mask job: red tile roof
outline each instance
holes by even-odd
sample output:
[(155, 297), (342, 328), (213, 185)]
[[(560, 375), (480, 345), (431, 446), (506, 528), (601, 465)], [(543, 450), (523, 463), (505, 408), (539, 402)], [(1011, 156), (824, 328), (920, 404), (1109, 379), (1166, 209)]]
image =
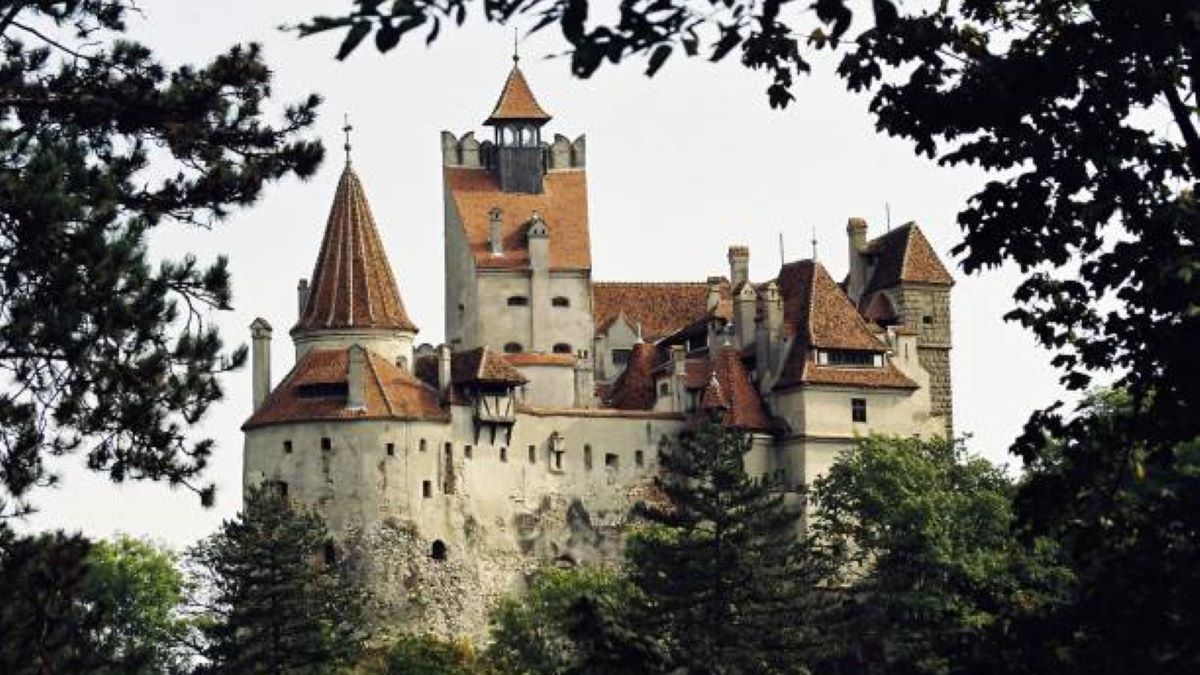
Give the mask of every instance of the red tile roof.
[(841, 367), (815, 364), (814, 351), (801, 344), (794, 344), (782, 369), (780, 378), (774, 387), (776, 391), (807, 385), (827, 385), (895, 389), (917, 389), (918, 385), (899, 370), (886, 356), (884, 368), (860, 367)]
[[(581, 169), (549, 171), (543, 178), (543, 192), (539, 194), (502, 192), (493, 174), (485, 168), (446, 167), (445, 172), (446, 190), (464, 228), (465, 236), (477, 268), (528, 268), (530, 263), (526, 234), (529, 222), (536, 210), (549, 228), (550, 265), (552, 269), (590, 269), (590, 244), (588, 224), (586, 173)], [(489, 244), (490, 212), (495, 208), (500, 209), (503, 255), (493, 255)]]
[(762, 399), (752, 382), (735, 347), (723, 347), (714, 358), (705, 360), (709, 365), (709, 377), (701, 397), (701, 407), (707, 410), (722, 409), (724, 424), (730, 427), (750, 431), (772, 431), (773, 424)]
[(894, 286), (902, 282), (923, 283), (950, 286), (955, 282), (916, 223), (909, 223), (872, 240), (866, 245), (866, 252), (875, 256), (875, 267), (865, 291), (869, 292)]
[(863, 296), (859, 304), (862, 315), (868, 320), (883, 325), (894, 323), (899, 320), (899, 315), (888, 295), (883, 291), (877, 291)]
[(348, 163), (337, 187), (317, 261), (312, 274), (309, 299), (293, 331), (356, 328), (382, 328), (417, 332), (417, 328), (407, 315), (360, 181)]
[(541, 122), (549, 121), (551, 117), (539, 104), (534, 96), (530, 87), (518, 65), (514, 63), (491, 115), (483, 124), (492, 125), (505, 120), (527, 120)]
[(643, 342), (633, 345), (626, 367), (613, 383), (606, 403), (614, 408), (625, 410), (647, 410), (652, 409), (657, 399), (657, 393), (654, 386), (654, 368), (666, 358), (663, 350), (650, 343)]
[(453, 384), (478, 383), (521, 385), (527, 383), (528, 379), (497, 353), (485, 346), (465, 352), (452, 354), (452, 380)]
[(535, 366), (539, 365), (560, 366), (574, 366), (578, 360), (573, 354), (526, 352), (511, 354), (504, 354), (504, 361), (513, 366)]
[(823, 266), (811, 259), (785, 264), (779, 273), (778, 286), (783, 299), (785, 331), (799, 343), (815, 347), (878, 352), (886, 351), (886, 347), (872, 335), (863, 319), (843, 291), (833, 280)]
[[(594, 318), (598, 330), (605, 330), (622, 312), (630, 323), (641, 326), (642, 338), (648, 341), (654, 341), (672, 334), (708, 316), (707, 301), (709, 284), (705, 282), (595, 282), (593, 286)], [(715, 315), (728, 320), (732, 314), (732, 296), (729, 281), (723, 278), (719, 284), (721, 298)]]
[(365, 410), (348, 410), (345, 390), (326, 390), (323, 395), (303, 395), (306, 385), (348, 385), (349, 350), (334, 350), (312, 350), (306, 353), (268, 397), (263, 406), (244, 423), (243, 430), (276, 423), (328, 420), (394, 419), (448, 421), (448, 414), (441, 406), (437, 391), (390, 361), (372, 352), (367, 352), (365, 387)]

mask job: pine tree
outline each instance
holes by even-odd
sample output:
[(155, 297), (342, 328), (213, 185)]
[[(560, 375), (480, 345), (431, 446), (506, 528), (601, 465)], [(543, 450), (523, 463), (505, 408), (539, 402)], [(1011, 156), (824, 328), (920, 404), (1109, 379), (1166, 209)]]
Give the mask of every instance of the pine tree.
[(647, 523), (630, 539), (628, 552), (632, 579), (644, 597), (644, 606), (636, 620), (647, 631), (663, 637), (673, 665), (695, 673), (753, 673), (804, 672), (802, 658), (808, 635), (806, 618), (812, 607), (815, 580), (798, 539), (798, 511), (785, 503), (785, 495), (767, 482), (748, 477), (743, 461), (752, 444), (751, 438), (711, 420), (689, 434), (681, 435), (678, 444), (667, 444), (659, 451), (663, 474), (659, 482), (666, 499), (662, 505), (642, 505), (636, 510)]
[(54, 480), (44, 458), (75, 452), (86, 453), (88, 467), (116, 481), (150, 479), (190, 487), (211, 499), (211, 487), (194, 484), (213, 448), (211, 439), (188, 439), (188, 431), (223, 394), (218, 375), (245, 362), (245, 348), (227, 351), (208, 315), (232, 306), (227, 260), (219, 258), (207, 266), (190, 255), (175, 261), (154, 261), (146, 250), (151, 229), (166, 223), (211, 227), (236, 208), (254, 203), (265, 185), (290, 175), (311, 176), (322, 156), (322, 146), (303, 137), (316, 118), (317, 96), (287, 107), (278, 126), (266, 118), (272, 76), (257, 45), (236, 45), (205, 64), (167, 68), (129, 33), (140, 15), (132, 0), (23, 0), (0, 3), (0, 304), (0, 508), (0, 518), (30, 511), (29, 491)]
[(242, 515), (224, 524), (219, 532), (190, 550), (190, 557), (211, 597), (201, 603), (212, 611), (202, 629), (205, 642), (204, 655), (209, 662), (203, 672), (218, 675), (273, 675), (332, 672), (355, 657), (361, 644), (363, 595), (344, 569), (325, 554), (331, 539), (318, 515), (295, 507), (282, 496), (268, 490), (256, 490), (249, 495)]

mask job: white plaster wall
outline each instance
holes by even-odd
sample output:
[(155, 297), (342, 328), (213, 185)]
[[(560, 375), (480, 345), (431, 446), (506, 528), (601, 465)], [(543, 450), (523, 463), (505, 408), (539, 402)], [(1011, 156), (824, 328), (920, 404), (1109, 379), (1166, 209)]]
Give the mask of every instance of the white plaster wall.
[[(457, 350), (470, 350), (483, 344), (479, 335), (478, 301), (476, 295), (474, 261), (465, 237), (464, 230), (449, 190), (444, 187), (445, 285), (445, 312), (444, 316), (446, 340)], [(463, 312), (458, 311), (459, 305), (463, 306)]]
[(566, 408), (575, 407), (575, 374), (574, 367), (570, 365), (528, 365), (517, 368), (530, 381), (524, 386), (525, 403), (534, 406), (557, 408)]
[(618, 317), (609, 327), (603, 335), (603, 341), (598, 343), (598, 351), (594, 356), (599, 381), (612, 381), (624, 370), (624, 366), (619, 366), (614, 363), (612, 357), (612, 351), (619, 349), (629, 350), (640, 340), (634, 329), (623, 318)]
[(411, 371), (413, 359), (413, 345), (415, 334), (407, 331), (355, 329), (342, 331), (326, 330), (297, 334), (294, 338), (297, 362), (310, 350), (346, 349), (358, 344), (394, 363), (398, 363), (401, 358), (407, 365), (407, 369)]

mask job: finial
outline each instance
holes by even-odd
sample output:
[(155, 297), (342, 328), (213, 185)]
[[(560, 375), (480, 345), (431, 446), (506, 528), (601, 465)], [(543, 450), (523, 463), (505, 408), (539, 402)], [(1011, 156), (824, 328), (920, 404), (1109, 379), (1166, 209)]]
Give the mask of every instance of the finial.
[(515, 66), (519, 61), (518, 36), (518, 28), (514, 27), (513, 32), (513, 50), (512, 59)]
[(817, 249), (818, 243), (815, 226), (812, 229), (812, 240), (811, 240), (813, 252), (812, 258), (815, 263), (818, 257), (817, 253)]
[(348, 166), (351, 162), (351, 138), (350, 134), (354, 127), (349, 123), (348, 112), (344, 116), (344, 124), (343, 129), (345, 136), (344, 148), (346, 156), (346, 163)]

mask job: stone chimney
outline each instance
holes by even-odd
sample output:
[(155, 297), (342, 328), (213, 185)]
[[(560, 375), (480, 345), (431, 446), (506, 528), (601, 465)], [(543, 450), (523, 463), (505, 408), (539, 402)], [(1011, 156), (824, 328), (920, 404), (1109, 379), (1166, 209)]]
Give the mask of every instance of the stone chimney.
[(547, 225), (538, 212), (534, 211), (530, 220), (527, 234), (529, 254), (531, 267), (535, 270), (549, 270), (549, 233)]
[(748, 281), (749, 275), (749, 265), (750, 255), (748, 247), (741, 245), (733, 245), (728, 248), (728, 259), (730, 267), (730, 278), (731, 286), (736, 289), (739, 284)]
[(303, 316), (307, 305), (310, 293), (310, 287), (307, 279), (302, 279), (299, 280), (297, 288), (298, 310), (298, 316)]
[(764, 288), (763, 294), (764, 314), (768, 334), (773, 341), (779, 339), (782, 332), (783, 320), (783, 301), (777, 283), (772, 279)]
[(438, 370), (438, 387), (443, 401), (448, 400), (450, 395), (452, 374), (451, 369), (452, 358), (451, 351), (448, 345), (444, 344), (438, 346), (437, 350)]
[(503, 247), (501, 227), (502, 222), (501, 219), (502, 211), (498, 208), (494, 208), (489, 211), (489, 242), (492, 255), (503, 255)]
[(366, 407), (365, 399), (367, 358), (366, 348), (359, 344), (355, 344), (348, 348), (348, 383), (347, 410), (365, 411)]
[(707, 280), (706, 311), (712, 313), (718, 309), (721, 299), (721, 277), (709, 276)]
[(257, 411), (261, 408), (270, 392), (271, 386), (271, 348), (272, 328), (266, 320), (260, 317), (254, 320), (250, 326), (252, 337), (252, 400), (253, 410)]
[(669, 346), (672, 366), (673, 408), (675, 412), (685, 412), (685, 400), (687, 379), (686, 368), (686, 346), (679, 344)]
[(734, 323), (736, 344), (740, 349), (754, 341), (756, 330), (755, 322), (757, 307), (758, 295), (753, 286), (747, 281), (743, 281), (740, 286), (734, 286)]
[(590, 359), (584, 358), (579, 354), (574, 369), (575, 407), (580, 408), (591, 408), (595, 406), (595, 393), (593, 369)]
[(849, 264), (849, 272), (847, 280), (847, 294), (853, 303), (857, 304), (866, 288), (867, 281), (867, 262), (865, 254), (868, 227), (866, 221), (861, 218), (850, 218), (847, 225)]

